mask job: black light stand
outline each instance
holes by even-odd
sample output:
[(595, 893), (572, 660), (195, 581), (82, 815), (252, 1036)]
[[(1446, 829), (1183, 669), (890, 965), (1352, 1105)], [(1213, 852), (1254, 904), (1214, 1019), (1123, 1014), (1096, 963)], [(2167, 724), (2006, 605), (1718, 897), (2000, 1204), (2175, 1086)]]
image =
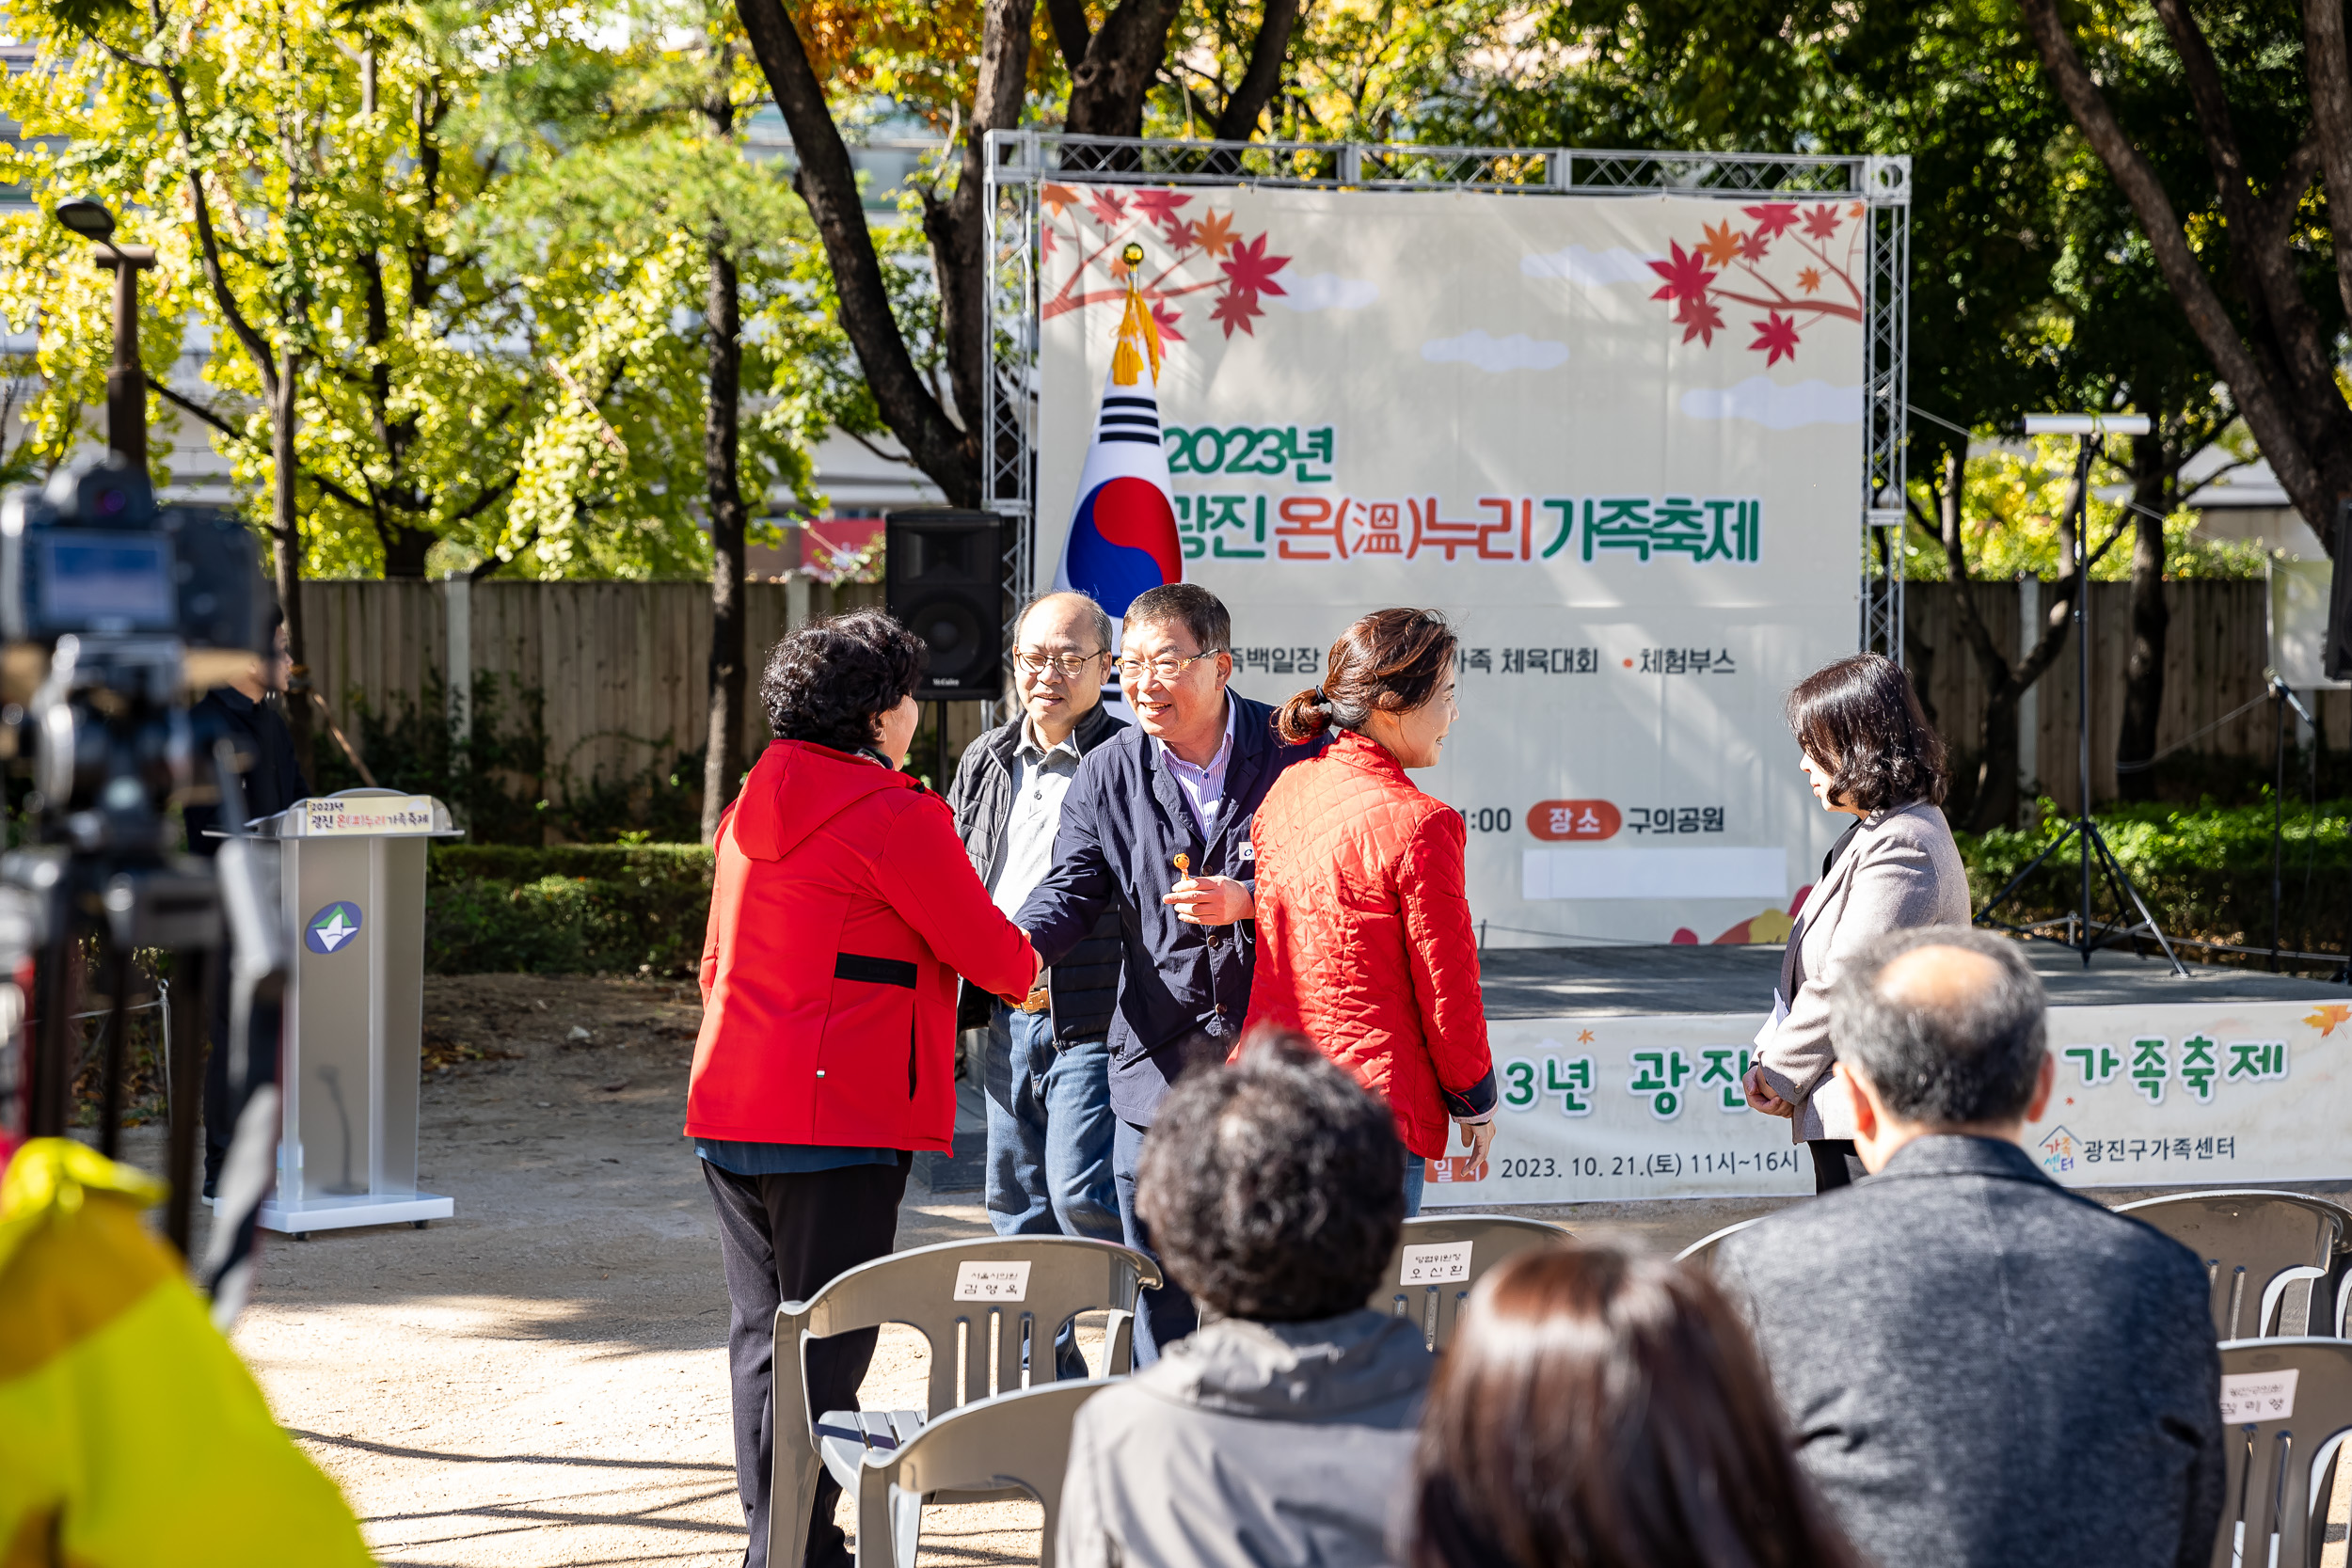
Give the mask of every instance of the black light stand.
[[(2146, 435), (2150, 425), (2145, 416), (2052, 415), (2026, 417), (2026, 435), (2074, 435), (2078, 439), (2074, 508), (2067, 533), (2078, 578), (2072, 610), (2073, 630), (2077, 644), (2078, 816), (1973, 917), (1973, 922), (2055, 942), (2079, 953), (2087, 969), (2093, 952), (2114, 936), (2153, 937), (2177, 977), (2187, 978), (2186, 972), (2149, 909), (2120, 864), (2092, 816), (2090, 791), (2090, 699), (2088, 606), (2091, 560), (2088, 546), (2088, 503), (2091, 463), (2098, 445), (2107, 434)], [(2055, 920), (2020, 924), (1990, 918), (2053, 855), (2072, 839), (2076, 842), (2079, 860), (2079, 904), (2062, 922), (2069, 934), (2060, 938), (2042, 929), (2062, 923)], [(2137, 923), (2125, 925), (2121, 918), (2093, 926), (2093, 861), (2108, 883), (2120, 911), (2125, 905), (2137, 913)]]
[[(2272, 909), (2273, 941), (2271, 944), (2270, 967), (2275, 973), (2282, 946), (2283, 852), (2283, 791), (2288, 727), (2287, 713), (2290, 708), (2308, 725), (2316, 730), (2316, 721), (2274, 669), (2265, 670), (2265, 679), (2277, 712), (2276, 756), (2276, 779), (2274, 789)], [(2317, 759), (2315, 747), (2312, 764), (2315, 772)]]

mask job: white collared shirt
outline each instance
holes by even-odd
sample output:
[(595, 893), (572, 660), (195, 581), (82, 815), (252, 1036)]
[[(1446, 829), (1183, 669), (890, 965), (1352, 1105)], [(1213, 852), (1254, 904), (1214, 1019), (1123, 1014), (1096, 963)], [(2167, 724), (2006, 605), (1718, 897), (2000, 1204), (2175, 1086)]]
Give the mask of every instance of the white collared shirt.
[(1025, 715), (1010, 770), (1012, 796), (1004, 836), (989, 885), (993, 902), (1009, 918), (1015, 914), (1054, 865), (1054, 847), (1063, 801), (1082, 757), (1075, 741), (1075, 729), (1051, 749), (1041, 746), (1031, 719)]
[(1152, 737), (1159, 756), (1177, 784), (1204, 843), (1214, 835), (1223, 800), (1226, 773), (1233, 748), (1237, 705), (1228, 692), (1225, 697), (1226, 719), (1223, 742), (1215, 756), (1204, 766), (1195, 766), (1175, 755), (1158, 737)]

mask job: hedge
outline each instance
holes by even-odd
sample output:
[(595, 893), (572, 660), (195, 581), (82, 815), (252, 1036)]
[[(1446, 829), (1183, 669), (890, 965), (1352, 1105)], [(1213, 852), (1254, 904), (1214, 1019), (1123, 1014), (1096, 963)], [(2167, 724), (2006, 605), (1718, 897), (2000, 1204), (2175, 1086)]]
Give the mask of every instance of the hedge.
[(500, 972), (692, 974), (699, 957), (710, 894), (712, 851), (698, 845), (585, 846), (536, 848), (499, 846), (454, 845), (432, 850), (427, 865), (427, 968), (440, 974)]
[[(2266, 946), (2270, 940), (2274, 817), (2269, 804), (2219, 808), (2209, 803), (2193, 808), (2164, 804), (2113, 805), (2097, 814), (2100, 827), (2118, 861), (2169, 933), (2203, 940)], [(2318, 952), (2344, 952), (2352, 927), (2352, 800), (2286, 805), (2283, 822), (2282, 936), (2286, 946)], [(2037, 829), (1959, 837), (1979, 908), (2069, 826), (2065, 809), (2045, 798)], [(2013, 918), (2060, 916), (2080, 901), (2077, 848), (2070, 842), (2021, 889)], [(2106, 883), (2094, 871), (2095, 908), (2109, 908)]]
[[(584, 846), (546, 848), (458, 845), (433, 850), (428, 868), (428, 967), (435, 973), (527, 972), (692, 974), (698, 958), (711, 886), (712, 852), (699, 845)], [(2181, 936), (2265, 945), (2270, 938), (2271, 817), (2268, 806), (2191, 808), (2159, 805), (2111, 807), (2099, 820), (2120, 861), (2168, 928)], [(2285, 821), (2286, 944), (2313, 951), (2344, 952), (2352, 918), (2352, 801), (2322, 802), (2316, 814), (2290, 805)], [(2038, 829), (1960, 837), (1977, 905), (1983, 903), (2067, 825), (2060, 808), (2044, 800)], [(2070, 845), (2027, 885), (2016, 908), (2034, 917), (2062, 914), (2075, 899), (2074, 847)]]

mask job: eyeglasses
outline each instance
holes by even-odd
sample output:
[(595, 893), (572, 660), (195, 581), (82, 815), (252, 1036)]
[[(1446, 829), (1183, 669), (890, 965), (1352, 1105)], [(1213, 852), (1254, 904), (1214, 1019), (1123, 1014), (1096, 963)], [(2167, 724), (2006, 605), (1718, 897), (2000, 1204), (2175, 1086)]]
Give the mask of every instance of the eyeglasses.
[(1089, 665), (1103, 655), (1104, 650), (1086, 655), (1069, 654), (1052, 655), (1020, 651), (1015, 654), (1016, 664), (1032, 676), (1041, 676), (1050, 668), (1057, 667), (1066, 677), (1075, 679), (1085, 674)]
[(1191, 656), (1163, 655), (1148, 662), (1132, 657), (1122, 657), (1117, 660), (1116, 667), (1121, 680), (1127, 682), (1139, 680), (1148, 672), (1163, 683), (1172, 682), (1181, 677), (1191, 664), (1227, 651), (1223, 649), (1210, 649)]

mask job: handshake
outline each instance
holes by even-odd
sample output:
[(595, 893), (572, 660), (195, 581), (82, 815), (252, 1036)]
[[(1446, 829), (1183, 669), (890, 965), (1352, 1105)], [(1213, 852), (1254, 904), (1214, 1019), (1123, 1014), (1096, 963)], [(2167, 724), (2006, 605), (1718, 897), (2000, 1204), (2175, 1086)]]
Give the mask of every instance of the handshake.
[[(1181, 852), (1171, 859), (1179, 879), (1160, 902), (1177, 910), (1180, 921), (1202, 927), (1227, 927), (1254, 917), (1254, 900), (1247, 883), (1222, 876), (1195, 877), (1190, 874), (1190, 855)], [(1001, 999), (1016, 1009), (1033, 1012), (1042, 1010), (1048, 1003), (1043, 975), (1045, 966), (1040, 961), (1025, 998), (1004, 994)]]

